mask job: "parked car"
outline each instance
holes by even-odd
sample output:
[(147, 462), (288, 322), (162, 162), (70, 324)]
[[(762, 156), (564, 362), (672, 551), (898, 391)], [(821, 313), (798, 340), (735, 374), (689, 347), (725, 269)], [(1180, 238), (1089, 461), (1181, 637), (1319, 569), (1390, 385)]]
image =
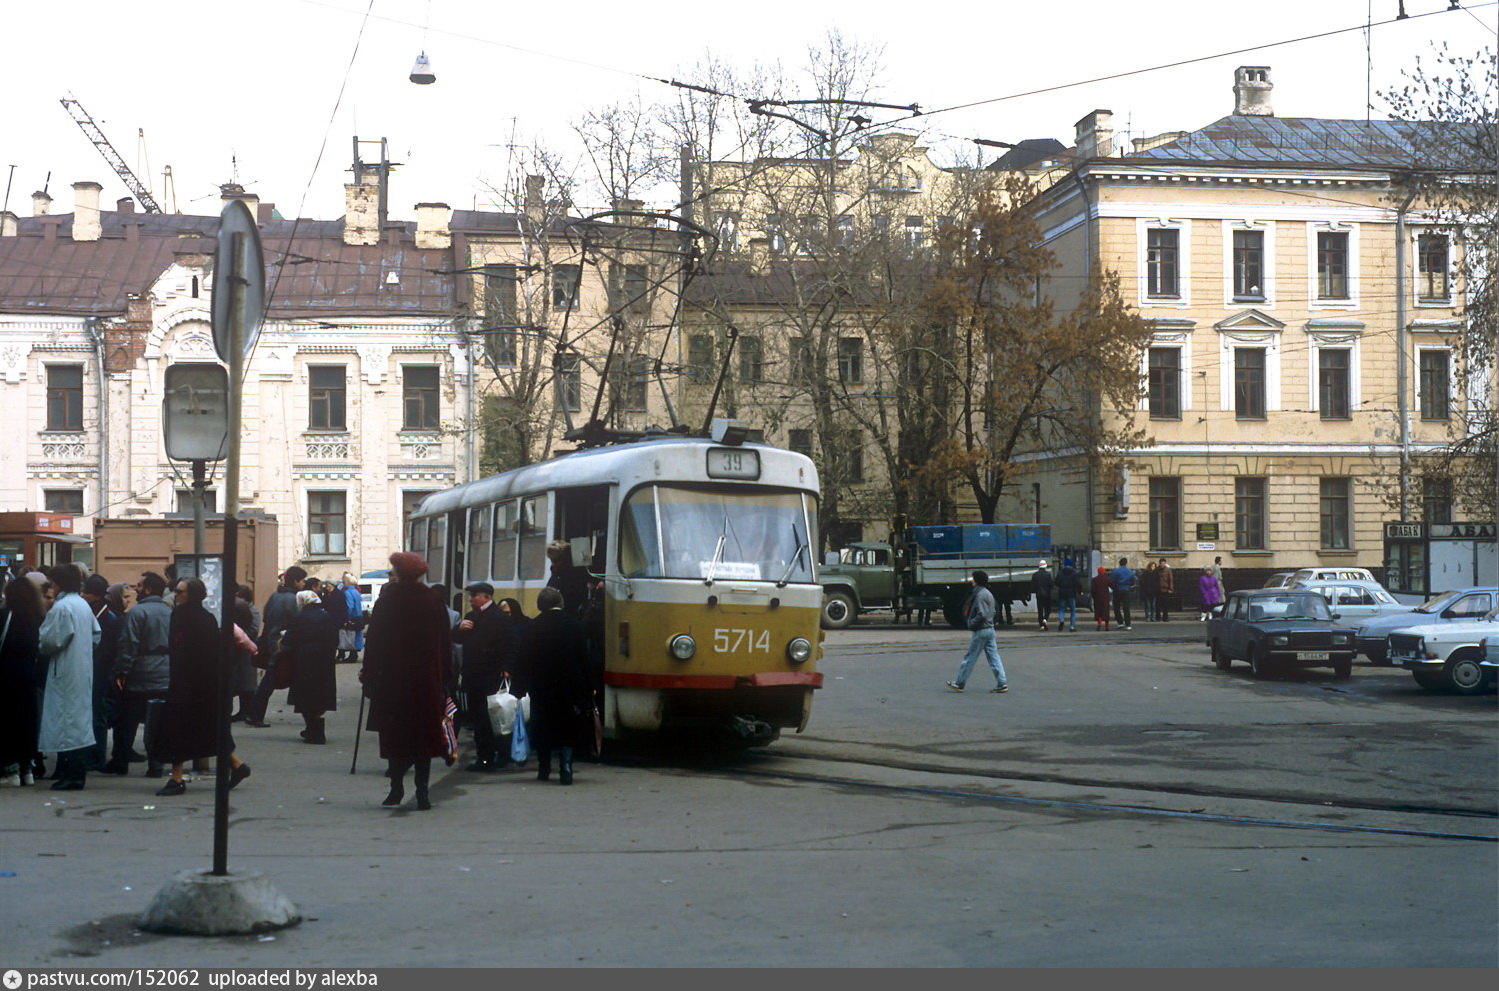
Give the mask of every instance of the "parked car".
[(1389, 634), (1405, 627), (1456, 621), (1477, 620), (1499, 604), (1499, 586), (1479, 586), (1444, 592), (1431, 598), (1413, 610), (1379, 614), (1356, 625), (1355, 638), (1355, 649), (1369, 658), (1376, 666), (1390, 664), (1386, 641)]
[(1418, 685), (1427, 690), (1449, 690), (1462, 695), (1475, 695), (1488, 691), (1495, 683), (1492, 671), (1483, 666), (1479, 642), (1499, 634), (1499, 609), (1494, 609), (1477, 621), (1457, 622), (1410, 627), (1391, 633), (1389, 637), (1389, 657), (1411, 672)]
[(1480, 663), (1492, 683), (1499, 682), (1499, 631), (1483, 638), (1479, 644), (1481, 656)]
[(371, 611), (375, 601), (389, 580), (390, 572), (388, 568), (378, 570), (366, 571), (361, 574), (358, 584), (361, 596), (363, 611), (367, 613)]
[(1289, 585), (1293, 586), (1300, 583), (1327, 581), (1375, 581), (1373, 574), (1368, 569), (1353, 567), (1318, 567), (1299, 569), (1293, 573)]
[(1292, 580), (1295, 573), (1290, 571), (1283, 571), (1272, 574), (1264, 583), (1262, 588), (1277, 589), (1289, 587), (1293, 584)]
[(1388, 613), (1408, 611), (1407, 606), (1399, 602), (1377, 582), (1361, 580), (1327, 580), (1304, 582), (1299, 587), (1306, 588), (1321, 594), (1328, 603), (1332, 611), (1338, 613), (1340, 621), (1352, 627), (1369, 618)]
[(1221, 613), (1207, 622), (1207, 640), (1213, 662), (1222, 670), (1228, 670), (1234, 660), (1248, 661), (1255, 677), (1270, 678), (1291, 667), (1330, 666), (1338, 679), (1350, 676), (1353, 658), (1353, 631), (1334, 624), (1339, 615), (1330, 609), (1326, 600), (1318, 593), (1298, 588), (1232, 591)]

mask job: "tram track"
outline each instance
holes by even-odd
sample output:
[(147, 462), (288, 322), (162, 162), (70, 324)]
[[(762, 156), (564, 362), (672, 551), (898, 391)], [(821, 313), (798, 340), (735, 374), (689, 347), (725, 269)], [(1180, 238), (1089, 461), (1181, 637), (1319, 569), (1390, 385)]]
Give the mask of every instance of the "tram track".
[[(682, 770), (750, 780), (791, 782), (890, 794), (1108, 816), (1126, 816), (1347, 834), (1376, 835), (1491, 843), (1499, 842), (1499, 834), (1467, 831), (1444, 826), (1442, 821), (1463, 820), (1493, 823), (1499, 820), (1499, 811), (1488, 809), (1425, 806), (1396, 802), (1334, 800), (1201, 786), (1121, 782), (1076, 776), (943, 766), (915, 761), (880, 760), (824, 753), (792, 753), (785, 750), (770, 754), (687, 763), (664, 756), (617, 754), (606, 757), (606, 763), (647, 769)], [(1062, 788), (1199, 799), (1205, 802), (1258, 804), (1310, 810), (1304, 819), (1148, 804), (1137, 800), (1093, 800), (1004, 793), (950, 783), (959, 778), (974, 781)], [(1320, 821), (1309, 814), (1312, 809), (1317, 815), (1366, 814), (1434, 819), (1430, 825), (1385, 825), (1351, 822)], [(933, 779), (927, 782), (872, 780), (879, 774), (920, 775)], [(818, 770), (817, 764), (846, 770)], [(766, 766), (785, 762), (789, 767)]]

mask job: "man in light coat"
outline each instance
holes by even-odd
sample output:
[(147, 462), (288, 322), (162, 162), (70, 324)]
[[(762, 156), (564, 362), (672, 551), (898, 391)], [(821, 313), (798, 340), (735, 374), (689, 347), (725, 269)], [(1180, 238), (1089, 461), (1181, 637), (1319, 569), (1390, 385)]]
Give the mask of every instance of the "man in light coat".
[(60, 777), (52, 785), (53, 790), (79, 790), (85, 787), (88, 756), (95, 742), (93, 711), (93, 683), (94, 647), (101, 639), (101, 629), (88, 603), (80, 596), (83, 574), (71, 563), (52, 568), (47, 574), (58, 593), (40, 628), (39, 647), (47, 669), (38, 743), (39, 751), (57, 753)]

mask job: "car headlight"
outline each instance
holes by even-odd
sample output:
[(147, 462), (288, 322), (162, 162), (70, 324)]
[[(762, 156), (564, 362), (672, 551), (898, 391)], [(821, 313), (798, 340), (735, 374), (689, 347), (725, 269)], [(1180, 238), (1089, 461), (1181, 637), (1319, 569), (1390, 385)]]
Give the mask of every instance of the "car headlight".
[(812, 651), (812, 646), (809, 641), (803, 638), (795, 638), (788, 643), (787, 654), (790, 661), (796, 664), (804, 663), (810, 658)]
[(1289, 645), (1289, 637), (1285, 635), (1274, 635), (1269, 638), (1269, 644), (1273, 647), (1284, 647)]
[(1333, 634), (1331, 641), (1334, 645), (1347, 645), (1350, 643), (1352, 638), (1349, 634)]
[(669, 643), (669, 651), (676, 658), (684, 661), (692, 658), (696, 650), (695, 640), (691, 636), (684, 634), (680, 634), (673, 637)]

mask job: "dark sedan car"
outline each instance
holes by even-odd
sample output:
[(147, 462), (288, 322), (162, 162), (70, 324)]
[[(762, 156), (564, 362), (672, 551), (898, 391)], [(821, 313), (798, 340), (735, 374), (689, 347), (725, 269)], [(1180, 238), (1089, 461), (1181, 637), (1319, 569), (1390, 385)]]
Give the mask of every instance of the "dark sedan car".
[(1256, 677), (1269, 678), (1290, 667), (1331, 666), (1339, 679), (1350, 676), (1354, 654), (1352, 630), (1334, 625), (1337, 614), (1331, 612), (1325, 599), (1315, 592), (1292, 589), (1259, 589), (1231, 593), (1220, 615), (1208, 621), (1207, 641), (1215, 664), (1226, 671), (1235, 659), (1247, 661)]

